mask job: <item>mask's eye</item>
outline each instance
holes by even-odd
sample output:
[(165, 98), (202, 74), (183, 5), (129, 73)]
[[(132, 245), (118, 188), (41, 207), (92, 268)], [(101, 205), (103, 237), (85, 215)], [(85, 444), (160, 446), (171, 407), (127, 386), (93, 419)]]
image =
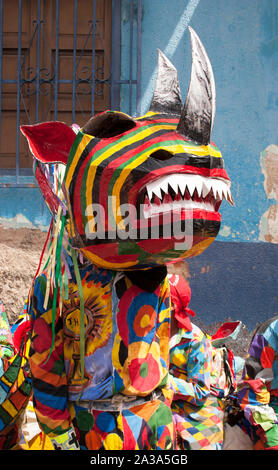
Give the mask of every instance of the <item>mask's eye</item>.
[(158, 160), (163, 161), (170, 159), (173, 155), (169, 152), (165, 150), (161, 149), (158, 150), (154, 152), (150, 155), (151, 157)]
[(103, 113), (99, 115), (92, 117), (88, 122), (82, 129), (82, 132), (100, 138), (107, 138), (116, 136), (122, 134), (127, 131), (135, 127), (136, 127), (136, 123), (128, 116), (118, 113), (108, 112), (110, 113)]

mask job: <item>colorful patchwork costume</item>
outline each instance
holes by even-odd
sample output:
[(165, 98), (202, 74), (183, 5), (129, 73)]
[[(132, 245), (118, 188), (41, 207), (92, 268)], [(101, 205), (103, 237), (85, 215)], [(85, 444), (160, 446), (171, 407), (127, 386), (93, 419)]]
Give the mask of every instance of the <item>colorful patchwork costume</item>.
[(216, 371), (213, 360), (214, 350), (210, 339), (195, 324), (191, 323), (189, 316), (195, 314), (188, 307), (191, 296), (191, 289), (183, 278), (174, 274), (169, 276), (171, 299), (173, 303), (174, 313), (172, 321), (177, 322), (178, 330), (170, 339), (170, 370), (172, 387), (175, 391), (172, 404), (173, 416), (176, 427), (179, 448), (194, 450), (218, 450), (222, 448), (224, 435), (223, 426), (224, 412), (217, 395), (211, 392), (217, 383), (213, 377)]
[(17, 447), (21, 439), (21, 425), (25, 411), (31, 395), (32, 389), (28, 363), (24, 349), (24, 345), (25, 341), (20, 342), (18, 350), (15, 348), (9, 323), (3, 304), (0, 301), (0, 450), (10, 450)]
[(245, 430), (251, 437), (254, 443), (254, 450), (269, 449), (278, 450), (278, 360), (277, 356), (278, 348), (278, 317), (275, 316), (259, 326), (255, 332), (250, 345), (248, 353), (248, 357), (245, 362), (244, 370), (242, 380), (239, 384), (239, 402), (241, 407), (244, 412), (244, 418), (242, 425)]
[[(183, 107), (176, 70), (163, 53), (159, 51), (158, 74), (154, 95), (149, 112), (144, 117), (132, 118), (120, 112), (106, 111), (91, 118), (83, 128), (76, 130), (58, 121), (21, 127), (35, 158), (34, 171), (46, 202), (53, 215), (45, 269), (35, 280), (30, 296), (29, 312), (33, 330), (30, 354), (30, 365), (33, 379), (34, 407), (41, 427), (58, 449), (175, 449), (175, 431), (171, 410), (173, 391), (170, 386), (169, 361), (170, 300), (166, 264), (202, 253), (214, 240), (220, 227), (221, 217), (218, 210), (224, 197), (232, 204), (229, 180), (220, 151), (209, 141), (215, 113), (215, 90), (211, 65), (196, 33), (190, 28), (192, 55), (191, 81), (186, 101)], [(54, 174), (46, 169), (49, 164), (54, 165)]]

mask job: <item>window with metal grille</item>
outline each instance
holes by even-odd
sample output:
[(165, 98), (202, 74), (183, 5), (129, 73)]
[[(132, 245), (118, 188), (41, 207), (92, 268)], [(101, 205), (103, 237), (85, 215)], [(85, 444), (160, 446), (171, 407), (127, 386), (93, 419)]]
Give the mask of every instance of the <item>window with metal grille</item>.
[(127, 111), (131, 114), (138, 109), (140, 101), (141, 0), (128, 2), (129, 15), (127, 41), (124, 46), (125, 60), (124, 71), (121, 66), (121, 35), (122, 31), (121, 10), (121, 0), (0, 0), (0, 186), (27, 186), (34, 183), (27, 178), (32, 174), (32, 159), (26, 142), (19, 130), (19, 125), (54, 120), (63, 121), (70, 125), (76, 123), (82, 126), (91, 116), (106, 109), (120, 109), (120, 95), (125, 94), (125, 102), (129, 101)]

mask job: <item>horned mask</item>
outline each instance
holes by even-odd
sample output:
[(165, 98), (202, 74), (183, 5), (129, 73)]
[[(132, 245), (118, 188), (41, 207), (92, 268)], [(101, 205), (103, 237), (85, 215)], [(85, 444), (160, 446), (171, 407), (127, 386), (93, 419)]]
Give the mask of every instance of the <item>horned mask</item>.
[[(61, 122), (49, 122), (21, 127), (35, 158), (35, 174), (48, 205), (54, 217), (62, 203), (66, 213), (65, 224), (71, 245), (97, 266), (114, 270), (144, 269), (199, 255), (213, 242), (220, 228), (221, 217), (219, 210), (223, 197), (233, 205), (229, 180), (220, 151), (210, 140), (215, 114), (215, 84), (211, 65), (201, 41), (190, 27), (192, 61), (190, 82), (184, 106), (182, 101), (177, 71), (170, 61), (162, 52), (158, 51), (158, 71), (155, 89), (149, 112), (143, 116), (134, 118), (117, 111), (105, 111), (93, 117), (76, 133), (72, 128)], [(44, 167), (50, 164), (64, 166), (64, 178), (61, 184), (62, 197), (58, 197), (47, 179)]]

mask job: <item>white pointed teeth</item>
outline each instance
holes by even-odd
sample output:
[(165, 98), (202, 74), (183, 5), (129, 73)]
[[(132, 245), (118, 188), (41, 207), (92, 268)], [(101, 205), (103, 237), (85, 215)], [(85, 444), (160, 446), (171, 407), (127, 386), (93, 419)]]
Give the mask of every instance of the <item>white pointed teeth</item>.
[(172, 190), (176, 193), (178, 193), (179, 189), (178, 185), (178, 181), (173, 179), (169, 182), (168, 183), (168, 187), (172, 188)]
[(150, 190), (147, 185), (147, 192), (149, 200), (151, 200), (153, 196), (154, 195), (155, 195), (160, 199), (162, 198), (161, 191), (160, 187), (158, 186), (153, 187), (151, 190)]
[(162, 199), (162, 191), (167, 194), (170, 188), (177, 194), (179, 193), (184, 196), (186, 188), (192, 198), (196, 190), (199, 197), (206, 198), (211, 191), (216, 200), (221, 200), (224, 198), (233, 205), (233, 201), (230, 189), (230, 182), (225, 180), (214, 178), (208, 178), (200, 175), (192, 174), (182, 174), (174, 173), (176, 174), (167, 175), (148, 184), (146, 189), (148, 194), (149, 200), (155, 195)]
[(171, 209), (174, 210), (177, 208), (190, 209), (203, 209), (211, 211), (215, 211), (224, 198), (232, 205), (234, 204), (230, 188), (230, 183), (228, 180), (206, 177), (194, 174), (185, 174), (175, 173), (160, 178), (148, 184), (146, 188), (149, 201), (151, 202), (156, 195), (161, 203), (151, 211), (164, 211), (163, 207), (167, 205), (167, 210), (169, 210), (169, 197), (164, 203), (164, 198), (167, 194), (171, 196), (170, 203)]

